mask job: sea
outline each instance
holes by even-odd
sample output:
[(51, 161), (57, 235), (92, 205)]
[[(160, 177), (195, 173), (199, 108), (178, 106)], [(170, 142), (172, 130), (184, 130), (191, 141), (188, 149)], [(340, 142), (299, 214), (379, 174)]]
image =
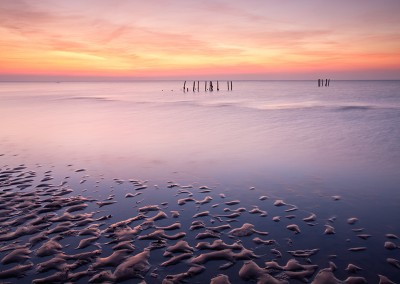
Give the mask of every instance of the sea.
[[(0, 82), (0, 173), (18, 167), (37, 174), (26, 191), (35, 191), (44, 176), (50, 177), (52, 185), (72, 189), (68, 196), (84, 196), (92, 199), (83, 212), (96, 212), (94, 216), (113, 215), (102, 224), (103, 229), (115, 222), (136, 216), (140, 207), (157, 204), (168, 217), (154, 222), (159, 226), (166, 226), (180, 221), (181, 229), (165, 233), (186, 232), (184, 239), (193, 248), (200, 241), (213, 242), (216, 238), (196, 239), (196, 235), (203, 230), (189, 230), (193, 220), (202, 220), (206, 226), (230, 225), (233, 230), (249, 222), (258, 231), (268, 232), (268, 236), (256, 234), (240, 237), (230, 235), (228, 230), (222, 231), (218, 237), (228, 244), (238, 241), (257, 255), (253, 260), (261, 267), (272, 259), (283, 266), (293, 257), (302, 264), (318, 265), (318, 270), (304, 279), (288, 279), (289, 283), (313, 282), (319, 270), (330, 267), (336, 278), (343, 281), (350, 276), (364, 277), (368, 283), (379, 283), (379, 275), (384, 275), (395, 283), (400, 283), (400, 240), (393, 237), (400, 236), (400, 81), (371, 81), (331, 80), (329, 86), (318, 86), (317, 80), (295, 81), (232, 81), (232, 90), (226, 81), (213, 81), (214, 90), (209, 91), (209, 81), (187, 81), (183, 90), (184, 81), (76, 82)], [(190, 266), (188, 258), (172, 266), (159, 266), (167, 258), (163, 255), (165, 248), (151, 250), (150, 269), (143, 275), (145, 283), (162, 283), (166, 276), (186, 272)], [(227, 269), (219, 268), (226, 260), (211, 260), (204, 264), (205, 271), (186, 280), (190, 283), (208, 283), (219, 274), (226, 274), (232, 283), (247, 283), (252, 280), (240, 278), (239, 272), (246, 260), (238, 260)], [(68, 236), (61, 240), (65, 253), (75, 253), (102, 248), (102, 258), (111, 254), (108, 235), (102, 234), (96, 244), (80, 250), (75, 248), (83, 236)], [(25, 283), (54, 274), (55, 270), (39, 273), (34, 270), (38, 264), (55, 256), (37, 257), (34, 252), (40, 245), (31, 248), (31, 253), (26, 260), (35, 264), (21, 279), (9, 278), (3, 280), (12, 283)], [(133, 238), (134, 254), (142, 251), (150, 241)], [(314, 249), (318, 252), (308, 257), (293, 256), (289, 251)], [(19, 191), (3, 181), (0, 185), (0, 192)], [(23, 236), (15, 240), (2, 242), (3, 246), (15, 241), (23, 245), (31, 236)], [(255, 237), (272, 240), (274, 244), (260, 244), (253, 241)], [(353, 273), (345, 270), (350, 263), (363, 269)], [(297, 234), (286, 227), (296, 223), (302, 231)], [(0, 274), (16, 264), (0, 264)], [(235, 218), (217, 217), (239, 211), (240, 216)], [(100, 207), (96, 202), (110, 200), (116, 203)], [(194, 213), (209, 211), (204, 217), (193, 218)], [(86, 275), (75, 283), (87, 283), (91, 277)], [(311, 223), (302, 220), (312, 214), (317, 217)], [(180, 198), (194, 198), (184, 204), (177, 204)], [(194, 248), (193, 256), (209, 252)], [(0, 236), (17, 228), (2, 228)], [(394, 249), (385, 248), (385, 242), (394, 242)], [(334, 227), (334, 234), (324, 233), (328, 226)], [(251, 209), (258, 209), (266, 214), (250, 214)], [(89, 262), (76, 270), (82, 271), (91, 267)], [(170, 211), (179, 211), (180, 217), (172, 218)], [(141, 194), (131, 198), (125, 197), (128, 192)], [(3, 220), (5, 222), (20, 217), (21, 213)], [(281, 257), (277, 257), (270, 249), (281, 251)], [(4, 258), (10, 251), (0, 251), (0, 258)], [(285, 206), (277, 206), (276, 200), (282, 200)], [(356, 218), (355, 224), (349, 224), (349, 218)], [(54, 212), (62, 216), (65, 208)], [(147, 234), (155, 229), (149, 228), (142, 233)], [(208, 196), (207, 202), (196, 202)], [(167, 240), (168, 246), (177, 240)], [(136, 190), (139, 183), (144, 188)]]

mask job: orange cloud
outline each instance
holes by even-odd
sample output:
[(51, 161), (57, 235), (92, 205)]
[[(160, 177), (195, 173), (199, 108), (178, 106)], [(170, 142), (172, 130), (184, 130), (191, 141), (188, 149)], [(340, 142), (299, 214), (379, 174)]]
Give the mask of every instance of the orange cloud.
[[(343, 7), (326, 1), (336, 18), (312, 13), (319, 1), (311, 0), (306, 6), (293, 3), (296, 12), (287, 9), (285, 5), (270, 0), (256, 1), (256, 5), (249, 5), (239, 1), (211, 1), (193, 2), (170, 0), (158, 4), (133, 1), (110, 2), (102, 0), (70, 1), (30, 1), (17, 0), (5, 2), (0, 8), (0, 74), (48, 74), (114, 76), (193, 76), (211, 74), (219, 75), (278, 74), (293, 76), (328, 70), (347, 73), (350, 69), (361, 75), (361, 70), (387, 70), (387, 74), (399, 74), (400, 34), (393, 26), (400, 23), (393, 11), (399, 4), (390, 0), (382, 0), (388, 5), (384, 6), (368, 1), (361, 10), (352, 4)], [(358, 22), (367, 20), (363, 26)]]

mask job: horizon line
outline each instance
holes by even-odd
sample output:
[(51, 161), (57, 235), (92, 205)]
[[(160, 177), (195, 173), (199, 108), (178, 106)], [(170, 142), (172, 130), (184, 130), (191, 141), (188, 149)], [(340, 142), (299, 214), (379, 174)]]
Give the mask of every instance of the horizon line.
[[(171, 79), (105, 79), (101, 80), (92, 79), (94, 80), (89, 79), (85, 79), (81, 80), (77, 79), (57, 80), (48, 80), (50, 79), (42, 80), (1, 80), (0, 78), (0, 83), (56, 83), (89, 82), (93, 83), (98, 82), (133, 82), (170, 81), (180, 82), (187, 81), (191, 82), (196, 81), (223, 81), (221, 82), (228, 81), (237, 81), (235, 82), (244, 81), (317, 81), (322, 78), (317, 78), (315, 79), (231, 79)], [(328, 79), (332, 81), (400, 81), (400, 79), (339, 79), (325, 78), (322, 80)]]

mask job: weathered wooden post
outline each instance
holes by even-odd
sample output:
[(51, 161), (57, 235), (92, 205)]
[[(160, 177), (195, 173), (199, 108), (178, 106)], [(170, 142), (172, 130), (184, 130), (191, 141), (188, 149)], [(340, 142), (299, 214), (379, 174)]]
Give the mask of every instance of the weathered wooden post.
[(184, 93), (186, 89), (185, 84), (186, 86), (186, 81), (184, 81), (183, 89)]
[(193, 93), (195, 90), (195, 80), (193, 83)]
[(213, 88), (212, 81), (210, 81), (210, 91), (213, 91)]
[(228, 92), (230, 90), (229, 81), (227, 81)]
[(318, 79), (318, 87), (320, 87), (320, 79)]
[(205, 91), (207, 91), (207, 81), (205, 81)]
[(328, 79), (328, 86), (329, 88), (330, 80), (330, 79)]
[(197, 90), (199, 93), (199, 81), (197, 81)]
[(219, 91), (219, 81), (217, 81), (217, 91)]
[(230, 87), (231, 92), (233, 89), (232, 84), (233, 84), (231, 80)]

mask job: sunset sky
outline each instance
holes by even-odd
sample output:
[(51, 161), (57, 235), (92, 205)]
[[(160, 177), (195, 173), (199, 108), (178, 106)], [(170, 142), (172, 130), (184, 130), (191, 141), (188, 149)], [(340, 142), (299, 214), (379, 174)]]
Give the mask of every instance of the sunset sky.
[(202, 79), (206, 78), (253, 79), (312, 79), (322, 77), (340, 79), (400, 79), (400, 0), (200, 0), (161, 0), (157, 1), (117, 0), (0, 0), (0, 80), (30, 80), (96, 78), (135, 79)]

